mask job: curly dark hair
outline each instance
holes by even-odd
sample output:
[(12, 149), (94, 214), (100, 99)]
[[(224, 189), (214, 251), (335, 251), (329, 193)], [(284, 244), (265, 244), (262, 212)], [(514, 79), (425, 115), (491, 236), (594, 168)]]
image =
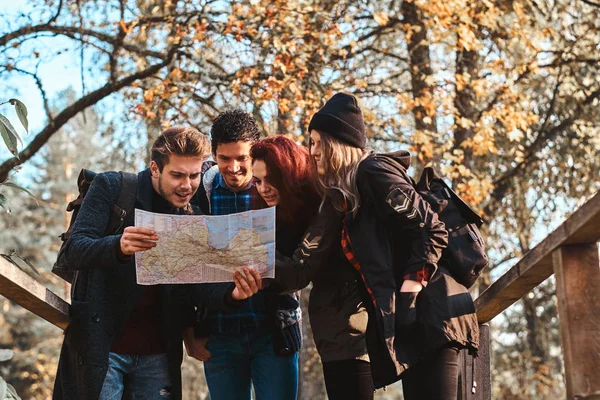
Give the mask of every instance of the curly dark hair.
[(259, 140), (260, 134), (256, 121), (251, 115), (240, 109), (234, 109), (223, 112), (216, 117), (211, 128), (211, 145), (213, 154), (215, 154), (219, 144), (231, 143), (241, 141), (250, 141), (252, 144)]

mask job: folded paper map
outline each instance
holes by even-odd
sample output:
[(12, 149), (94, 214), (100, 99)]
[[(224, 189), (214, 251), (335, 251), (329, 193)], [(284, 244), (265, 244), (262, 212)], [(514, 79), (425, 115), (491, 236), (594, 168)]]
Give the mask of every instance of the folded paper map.
[(135, 253), (137, 282), (142, 285), (222, 282), (233, 282), (233, 272), (241, 269), (245, 266), (257, 269), (262, 277), (274, 278), (275, 248), (275, 207), (265, 209), (220, 216), (173, 215), (153, 213), (135, 209), (135, 225), (155, 230), (159, 238), (156, 246), (150, 250)]

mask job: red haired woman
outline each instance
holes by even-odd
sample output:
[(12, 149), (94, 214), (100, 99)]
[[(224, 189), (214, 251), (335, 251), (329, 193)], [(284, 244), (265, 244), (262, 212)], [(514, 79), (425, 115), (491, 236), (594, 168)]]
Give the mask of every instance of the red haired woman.
[[(367, 324), (367, 313), (362, 301), (360, 278), (341, 252), (340, 235), (341, 218), (327, 203), (316, 218), (321, 198), (314, 184), (315, 176), (314, 166), (307, 149), (282, 136), (277, 136), (264, 139), (254, 144), (251, 150), (254, 181), (259, 193), (269, 206), (277, 206), (276, 246), (278, 253), (275, 282), (281, 290), (292, 291), (301, 289), (313, 282), (309, 304), (309, 314), (315, 342), (322, 361), (327, 392), (330, 399), (349, 399), (367, 400), (373, 398), (373, 387), (370, 365), (366, 348), (365, 335)], [(307, 248), (315, 256), (299, 269), (298, 255)], [(312, 219), (311, 228), (307, 230)], [(300, 242), (303, 246), (298, 248)]]

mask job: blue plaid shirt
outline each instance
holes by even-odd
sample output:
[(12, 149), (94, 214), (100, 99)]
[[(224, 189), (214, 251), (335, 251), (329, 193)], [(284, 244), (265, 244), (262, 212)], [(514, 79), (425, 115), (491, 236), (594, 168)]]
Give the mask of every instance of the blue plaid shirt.
[[(240, 308), (235, 312), (231, 312), (227, 313), (223, 312), (209, 313), (206, 320), (208, 324), (211, 333), (230, 334), (234, 334), (264, 332), (268, 332), (268, 324), (266, 316), (266, 310), (263, 292), (259, 292), (243, 302)], [(219, 172), (215, 177), (213, 182), (211, 196), (210, 194), (211, 215), (226, 215), (234, 213), (243, 212), (251, 210), (253, 199), (253, 194), (251, 190), (253, 183), (250, 183), (246, 190), (236, 192), (232, 192), (227, 186), (221, 174)]]

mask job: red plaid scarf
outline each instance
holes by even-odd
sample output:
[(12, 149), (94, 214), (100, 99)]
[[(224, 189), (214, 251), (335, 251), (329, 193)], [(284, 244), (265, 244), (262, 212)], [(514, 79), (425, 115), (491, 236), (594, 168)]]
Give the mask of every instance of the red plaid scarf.
[(372, 301), (375, 306), (376, 304), (375, 298), (372, 291), (368, 285), (363, 274), (359, 263), (354, 253), (348, 231), (348, 225), (352, 218), (352, 214), (347, 212), (347, 205), (348, 204), (344, 203), (344, 211), (347, 213), (343, 220), (343, 224), (341, 238), (341, 246), (344, 254), (349, 262), (359, 273), (363, 281)]

